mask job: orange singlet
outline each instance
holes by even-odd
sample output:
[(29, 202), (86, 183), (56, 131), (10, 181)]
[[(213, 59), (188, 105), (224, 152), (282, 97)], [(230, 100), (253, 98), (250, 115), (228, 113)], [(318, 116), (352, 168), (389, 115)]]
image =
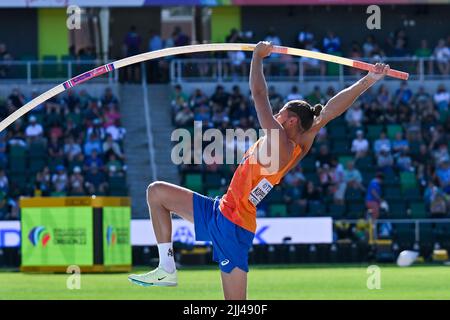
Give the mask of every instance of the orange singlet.
[(256, 141), (246, 152), (241, 162), (235, 172), (225, 195), (221, 198), (219, 208), (223, 215), (229, 220), (254, 234), (256, 230), (256, 207), (274, 186), (277, 185), (298, 157), (303, 149), (296, 143), (289, 162), (280, 170), (271, 174), (260, 165), (256, 160), (257, 146), (264, 137)]

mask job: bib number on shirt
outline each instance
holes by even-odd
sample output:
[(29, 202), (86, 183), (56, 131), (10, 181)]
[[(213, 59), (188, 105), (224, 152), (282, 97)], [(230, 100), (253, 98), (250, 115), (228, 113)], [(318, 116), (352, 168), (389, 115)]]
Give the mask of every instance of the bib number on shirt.
[(253, 205), (257, 206), (261, 201), (270, 191), (273, 187), (273, 185), (265, 178), (263, 178), (252, 190), (249, 195), (249, 201), (253, 203)]

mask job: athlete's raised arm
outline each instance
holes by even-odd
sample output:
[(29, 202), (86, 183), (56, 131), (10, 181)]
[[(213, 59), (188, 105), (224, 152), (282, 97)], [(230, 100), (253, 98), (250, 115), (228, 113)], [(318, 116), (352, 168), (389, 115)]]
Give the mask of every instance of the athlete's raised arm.
[(273, 46), (270, 42), (262, 41), (255, 46), (251, 63), (249, 82), (250, 88), (256, 109), (259, 122), (262, 129), (283, 129), (279, 122), (274, 118), (271, 106), (268, 97), (268, 93), (267, 84), (263, 72), (263, 59), (268, 56), (269, 56), (272, 50)]
[(322, 111), (320, 115), (315, 121), (311, 129), (317, 131), (324, 126), (330, 121), (339, 116), (343, 113), (354, 103), (356, 99), (375, 83), (386, 75), (389, 70), (389, 66), (381, 63), (376, 63), (374, 72), (370, 72), (351, 86), (341, 91), (328, 101), (328, 102)]

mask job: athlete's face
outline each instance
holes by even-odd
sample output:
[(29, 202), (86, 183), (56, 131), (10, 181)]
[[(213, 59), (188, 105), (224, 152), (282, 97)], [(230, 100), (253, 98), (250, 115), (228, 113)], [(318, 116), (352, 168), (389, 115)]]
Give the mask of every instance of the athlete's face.
[(299, 122), (298, 116), (288, 110), (286, 106), (284, 106), (278, 113), (274, 115), (275, 118), (285, 129), (293, 127), (298, 127), (298, 120)]

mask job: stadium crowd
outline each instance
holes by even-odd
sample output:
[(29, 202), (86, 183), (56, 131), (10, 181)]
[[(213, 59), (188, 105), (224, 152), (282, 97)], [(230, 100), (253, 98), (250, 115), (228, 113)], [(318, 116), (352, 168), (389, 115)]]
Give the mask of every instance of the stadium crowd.
[[(275, 45), (282, 45), (293, 46), (308, 50), (343, 56), (359, 60), (379, 61), (390, 57), (401, 58), (420, 58), (427, 59), (422, 66), (419, 61), (413, 63), (414, 68), (407, 64), (401, 67), (415, 73), (421, 71), (426, 74), (450, 75), (450, 35), (443, 34), (437, 42), (432, 44), (426, 39), (422, 39), (418, 47), (411, 45), (409, 38), (404, 29), (400, 29), (395, 32), (390, 33), (386, 39), (378, 39), (372, 34), (368, 34), (364, 42), (352, 41), (350, 46), (343, 45), (341, 37), (330, 30), (321, 37), (307, 29), (299, 32), (296, 41), (288, 41), (278, 34), (274, 27), (269, 27), (263, 40), (270, 41)], [(248, 60), (251, 56), (251, 52), (231, 51), (226, 53), (222, 52), (215, 52), (210, 54), (204, 53), (194, 55), (195, 58), (217, 58), (228, 59), (229, 63), (222, 64), (224, 78), (230, 76), (243, 76), (247, 74), (249, 67)], [(291, 55), (282, 55), (274, 53), (267, 60), (264, 73), (268, 76), (272, 75), (281, 76), (298, 76), (299, 66)], [(163, 39), (153, 32), (149, 42), (149, 50), (156, 50), (172, 46), (189, 44), (189, 38), (178, 29), (167, 39)], [(336, 71), (334, 67), (318, 60), (301, 57), (304, 75), (333, 75)], [(255, 43), (253, 31), (240, 31), (236, 29), (232, 29), (224, 42), (235, 43)], [(216, 65), (208, 63), (197, 63), (193, 65), (189, 65), (184, 72), (188, 73), (195, 73), (201, 77), (217, 73)], [(167, 60), (163, 60), (159, 65), (162, 70), (168, 71)], [(359, 74), (358, 69), (349, 69), (348, 72), (355, 75)], [(184, 41), (175, 41), (181, 37)]]
[[(41, 104), (0, 133), (0, 219), (18, 219), (19, 211), (18, 204), (20, 196), (61, 196), (110, 195), (127, 195), (126, 182), (126, 160), (123, 150), (123, 141), (126, 131), (121, 124), (120, 103), (109, 87), (100, 97), (93, 97), (84, 88), (78, 91), (70, 90), (61, 96), (54, 97)], [(10, 95), (0, 100), (0, 118), (3, 119), (39, 94), (38, 90), (33, 90), (29, 98), (16, 87)]]
[[(435, 92), (428, 92), (423, 86), (413, 92), (404, 81), (397, 89), (391, 92), (384, 84), (369, 90), (342, 116), (333, 121), (320, 131), (310, 152), (296, 167), (287, 174), (279, 187), (275, 187), (259, 207), (258, 215), (266, 216), (339, 214), (348, 218), (363, 218), (366, 212), (373, 218), (386, 217), (406, 218), (411, 217), (443, 217), (449, 214), (450, 180), (450, 166), (449, 145), (450, 119), (449, 114), (450, 94), (444, 85), (439, 85)], [(221, 130), (241, 128), (246, 129), (259, 127), (251, 98), (235, 85), (229, 93), (220, 84), (210, 97), (199, 88), (191, 93), (184, 92), (180, 85), (176, 85), (171, 100), (174, 126), (192, 130), (193, 121), (202, 121), (203, 130), (216, 127)], [(214, 163), (199, 165), (182, 164), (179, 168), (186, 186), (211, 195), (221, 195), (225, 190), (237, 165), (221, 165)], [(332, 86), (323, 91), (318, 86), (311, 92), (302, 93), (297, 86), (293, 86), (291, 92), (284, 98), (272, 85), (269, 89), (269, 98), (275, 113), (290, 99), (306, 99), (310, 104), (320, 103), (325, 104), (336, 92)], [(232, 148), (245, 150), (248, 146), (235, 144)]]
[[(263, 40), (270, 41), (276, 45), (286, 45), (336, 55), (340, 55), (359, 60), (366, 59), (373, 61), (379, 61), (389, 57), (404, 58), (420, 58), (429, 59), (422, 66), (418, 61), (414, 71), (418, 71), (422, 67), (425, 74), (450, 75), (450, 35), (442, 34), (436, 43), (431, 43), (426, 39), (422, 39), (419, 46), (412, 45), (408, 35), (403, 28), (391, 33), (384, 39), (378, 39), (372, 34), (368, 34), (363, 41), (352, 41), (350, 45), (344, 45), (340, 35), (336, 34), (331, 30), (322, 35), (316, 34), (307, 28), (298, 32), (298, 36), (293, 42), (276, 33), (275, 27), (269, 27)], [(123, 56), (127, 57), (144, 52), (191, 44), (191, 39), (179, 26), (175, 26), (169, 37), (164, 38), (154, 30), (150, 30), (146, 36), (144, 30), (138, 30), (135, 26), (131, 26), (124, 36), (123, 43)], [(190, 58), (216, 58), (229, 59), (230, 63), (223, 64), (223, 75), (247, 75), (249, 66), (245, 59), (250, 58), (251, 52), (245, 52), (235, 51), (226, 53), (222, 52), (190, 54)], [(266, 74), (296, 76), (299, 71), (299, 67), (292, 56), (273, 53), (266, 64)], [(148, 77), (151, 82), (169, 82), (170, 61), (176, 57), (167, 57), (162, 59), (148, 62)], [(305, 74), (311, 74), (324, 75), (333, 71), (327, 70), (326, 64), (318, 60), (306, 58), (301, 58)], [(0, 41), (0, 78), (7, 78), (9, 68), (8, 61), (20, 59), (8, 50), (7, 44)], [(224, 40), (230, 43), (248, 42), (252, 43), (256, 41), (253, 31), (241, 31), (233, 28)], [(70, 47), (70, 56), (74, 59), (86, 59), (93, 60), (97, 58), (94, 48), (89, 47), (76, 52)], [(205, 63), (198, 63), (194, 69), (191, 65), (186, 72), (195, 72), (202, 76), (217, 72), (212, 64)], [(138, 66), (130, 66), (123, 75), (124, 81), (135, 82), (140, 81), (140, 70)], [(350, 74), (357, 74), (359, 70), (349, 69)], [(180, 55), (177, 59), (184, 58)]]

